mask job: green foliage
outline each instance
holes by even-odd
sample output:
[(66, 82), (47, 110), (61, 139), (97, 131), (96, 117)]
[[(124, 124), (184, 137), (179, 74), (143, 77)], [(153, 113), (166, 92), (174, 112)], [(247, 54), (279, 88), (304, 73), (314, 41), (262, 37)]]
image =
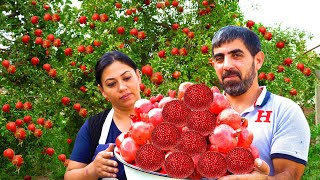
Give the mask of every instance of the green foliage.
[[(145, 64), (150, 64), (155, 72), (161, 72), (164, 78), (163, 83), (159, 85), (153, 84), (148, 76), (142, 75), (143, 82), (151, 91), (153, 95), (161, 94), (166, 95), (169, 89), (177, 90), (180, 83), (187, 81), (207, 84), (209, 86), (219, 86), (214, 70), (211, 65), (211, 38), (218, 29), (226, 25), (236, 25), (245, 26), (246, 21), (243, 16), (236, 1), (209, 0), (210, 6), (204, 7), (200, 1), (193, 0), (187, 1), (180, 1), (178, 7), (173, 7), (170, 0), (170, 5), (161, 9), (156, 6), (159, 1), (151, 1), (149, 5), (145, 4), (143, 0), (118, 1), (123, 6), (119, 9), (115, 8), (115, 0), (84, 0), (80, 9), (72, 6), (70, 0), (60, 0), (48, 1), (49, 10), (44, 9), (45, 1), (29, 0), (5, 0), (0, 2), (0, 23), (0, 42), (5, 48), (1, 49), (0, 61), (7, 60), (17, 68), (16, 72), (12, 74), (8, 73), (5, 67), (0, 66), (0, 105), (10, 104), (11, 108), (9, 113), (1, 111), (0, 122), (0, 153), (7, 148), (13, 148), (15, 153), (23, 155), (24, 163), (17, 173), (15, 166), (7, 159), (0, 157), (1, 170), (0, 177), (8, 178), (20, 178), (25, 175), (40, 176), (47, 176), (53, 179), (62, 179), (66, 167), (58, 160), (57, 156), (63, 153), (69, 157), (73, 146), (65, 141), (69, 138), (74, 139), (80, 127), (84, 122), (86, 118), (110, 106), (101, 95), (96, 86), (93, 69), (97, 60), (106, 52), (112, 50), (119, 50), (129, 55), (137, 64), (140, 70)], [(266, 57), (263, 68), (259, 72), (275, 73), (275, 80), (260, 80), (261, 85), (268, 85), (268, 90), (292, 99), (298, 103), (304, 108), (308, 108), (314, 111), (314, 88), (317, 82), (314, 71), (319, 68), (319, 56), (312, 52), (305, 53), (306, 49), (305, 42), (306, 34), (297, 30), (280, 30), (280, 27), (266, 27), (273, 35), (272, 40), (267, 40), (257, 31), (262, 24), (257, 23), (251, 28), (260, 36)], [(21, 125), (27, 132), (26, 139), (19, 143), (12, 133), (6, 129), (7, 122), (23, 119), (27, 115), (32, 116), (32, 121), (43, 133), (40, 138), (35, 137), (31, 131), (27, 130), (27, 124)], [(304, 177), (320, 178), (315, 169), (319, 169), (319, 145), (315, 140), (319, 133), (319, 128), (314, 126), (314, 118), (307, 116), (312, 130), (312, 142), (309, 161)], [(61, 46), (57, 47), (51, 41), (51, 47), (45, 48), (41, 45), (35, 43), (36, 36), (33, 31), (40, 28), (43, 32), (42, 37), (44, 41), (50, 33), (56, 38), (61, 40)], [(76, 103), (80, 103), (88, 112), (87, 117), (82, 117), (72, 106)], [(311, 70), (311, 76), (306, 76), (296, 68), (296, 63), (302, 63)], [(36, 122), (40, 117), (53, 121), (53, 127), (48, 129)], [(14, 105), (19, 101), (32, 103), (32, 109), (28, 110), (18, 109)], [(104, 14), (108, 15), (108, 21), (92, 20), (93, 13)], [(146, 34), (145, 40), (129, 33), (134, 27)], [(48, 72), (43, 69), (43, 65), (48, 63), (57, 73), (56, 77), (51, 77)], [(187, 49), (187, 55), (171, 55), (172, 48)], [(91, 54), (77, 51), (80, 44), (85, 47), (92, 46), (94, 50)], [(45, 14), (59, 14), (60, 21), (44, 20)], [(48, 156), (43, 152), (48, 146), (55, 149), (54, 156)], [(286, 57), (292, 58), (294, 63), (287, 67), (282, 63)], [(195, 34), (193, 39), (183, 32), (183, 28), (187, 28)], [(40, 61), (39, 65), (31, 65), (31, 57), (38, 57)], [(282, 50), (275, 46), (278, 41), (285, 41), (285, 46)], [(71, 102), (64, 106), (61, 102), (62, 97), (69, 97)], [(88, 21), (84, 24), (79, 24), (79, 16), (86, 16)], [(26, 45), (21, 39), (23, 35), (30, 35), (30, 40)], [(125, 27), (125, 32), (122, 36), (116, 32), (119, 26)], [(209, 53), (203, 54), (200, 49), (204, 45), (209, 46)], [(40, 21), (36, 24), (32, 24), (30, 19), (34, 16), (38, 16)], [(180, 71), (181, 75), (178, 79), (172, 78), (173, 71)], [(166, 52), (166, 58), (159, 58), (158, 53), (161, 49)], [(67, 56), (64, 51), (68, 48), (72, 48), (72, 56)], [(280, 64), (286, 68), (284, 72), (278, 73), (277, 69)], [(293, 97), (289, 92), (293, 87), (299, 93)], [(137, 11), (131, 15), (125, 15), (128, 9)], [(290, 78), (291, 82), (286, 84), (283, 80), (284, 76)], [(175, 23), (180, 25), (176, 31), (171, 27)], [(94, 41), (102, 42), (101, 46), (95, 46)], [(86, 87), (86, 93), (80, 90), (81, 85)], [(142, 97), (148, 97), (142, 92)], [(73, 61), (76, 65), (72, 66)]]
[(320, 130), (320, 126), (318, 125), (316, 125), (311, 127), (311, 140), (309, 154), (309, 161), (306, 167), (305, 172), (303, 177), (305, 177), (302, 179), (317, 179), (319, 178), (320, 168), (320, 163), (319, 165), (320, 157), (320, 153), (319, 155), (320, 147), (319, 138)]

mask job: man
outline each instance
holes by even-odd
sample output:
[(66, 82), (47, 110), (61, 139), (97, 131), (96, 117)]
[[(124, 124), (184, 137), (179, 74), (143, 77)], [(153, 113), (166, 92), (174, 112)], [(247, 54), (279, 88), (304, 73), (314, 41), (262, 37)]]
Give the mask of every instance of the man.
[(233, 175), (225, 177), (231, 179), (289, 179), (287, 180), (299, 179), (302, 177), (307, 160), (310, 140), (310, 129), (307, 121), (300, 107), (291, 100), (271, 93), (267, 91), (266, 87), (260, 87), (258, 83), (258, 70), (261, 68), (264, 61), (264, 54), (261, 50), (259, 38), (254, 32), (247, 28), (236, 26), (227, 26), (220, 29), (215, 35), (212, 40), (212, 50), (214, 62), (214, 67), (218, 78), (225, 93), (233, 108), (249, 121), (249, 129), (254, 133), (254, 139), (253, 143), (259, 150), (261, 159), (268, 164), (270, 168), (270, 172), (267, 177), (261, 170), (250, 174), (242, 175)]

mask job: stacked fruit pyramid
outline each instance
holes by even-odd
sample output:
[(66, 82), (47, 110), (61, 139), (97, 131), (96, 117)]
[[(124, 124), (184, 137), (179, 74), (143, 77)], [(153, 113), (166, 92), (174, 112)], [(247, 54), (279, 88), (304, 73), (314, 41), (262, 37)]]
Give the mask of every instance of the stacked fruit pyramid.
[(149, 100), (145, 99), (138, 100), (135, 104), (135, 109), (136, 115), (132, 116), (132, 123), (129, 132), (125, 132), (118, 136), (116, 143), (120, 155), (126, 162), (136, 166), (146, 171), (154, 171), (165, 174), (174, 178), (188, 178), (192, 179), (211, 178), (218, 178), (230, 174), (244, 174), (253, 171), (255, 158), (259, 157), (259, 151), (252, 145), (253, 135), (251, 131), (247, 129), (248, 121), (240, 116), (230, 105), (225, 95), (221, 94), (217, 87), (210, 88), (203, 84), (197, 84), (185, 82), (179, 85), (178, 97), (176, 99), (174, 91), (169, 92), (168, 98), (161, 95), (151, 97)]

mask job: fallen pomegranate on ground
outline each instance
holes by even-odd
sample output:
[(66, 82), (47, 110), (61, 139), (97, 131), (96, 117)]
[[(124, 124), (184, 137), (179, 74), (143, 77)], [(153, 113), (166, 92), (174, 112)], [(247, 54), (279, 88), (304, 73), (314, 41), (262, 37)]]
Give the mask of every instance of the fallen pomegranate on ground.
[(147, 172), (155, 172), (163, 174), (173, 178), (185, 178), (196, 179), (207, 178), (212, 179), (221, 177), (230, 174), (245, 174), (253, 171), (255, 158), (259, 157), (259, 152), (256, 147), (252, 145), (253, 137), (252, 133), (248, 128), (248, 121), (232, 108), (226, 97), (217, 90), (215, 91), (203, 84), (198, 84), (185, 82), (180, 85), (178, 93), (178, 98), (159, 95), (160, 98), (154, 97), (138, 100), (135, 105), (135, 114), (131, 115), (132, 123), (129, 131), (122, 134), (117, 138), (117, 149), (116, 151), (124, 161), (141, 169)]

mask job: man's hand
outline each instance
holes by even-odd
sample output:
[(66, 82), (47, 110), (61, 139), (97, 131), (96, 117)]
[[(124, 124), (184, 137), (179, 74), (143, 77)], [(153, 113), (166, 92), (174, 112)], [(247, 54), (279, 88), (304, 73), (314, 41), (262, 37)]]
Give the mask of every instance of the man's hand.
[(221, 180), (266, 180), (268, 177), (269, 172), (270, 174), (270, 168), (268, 164), (264, 161), (259, 158), (256, 158), (254, 164), (255, 166), (253, 172), (249, 173), (251, 174), (232, 175), (224, 176), (218, 179)]

